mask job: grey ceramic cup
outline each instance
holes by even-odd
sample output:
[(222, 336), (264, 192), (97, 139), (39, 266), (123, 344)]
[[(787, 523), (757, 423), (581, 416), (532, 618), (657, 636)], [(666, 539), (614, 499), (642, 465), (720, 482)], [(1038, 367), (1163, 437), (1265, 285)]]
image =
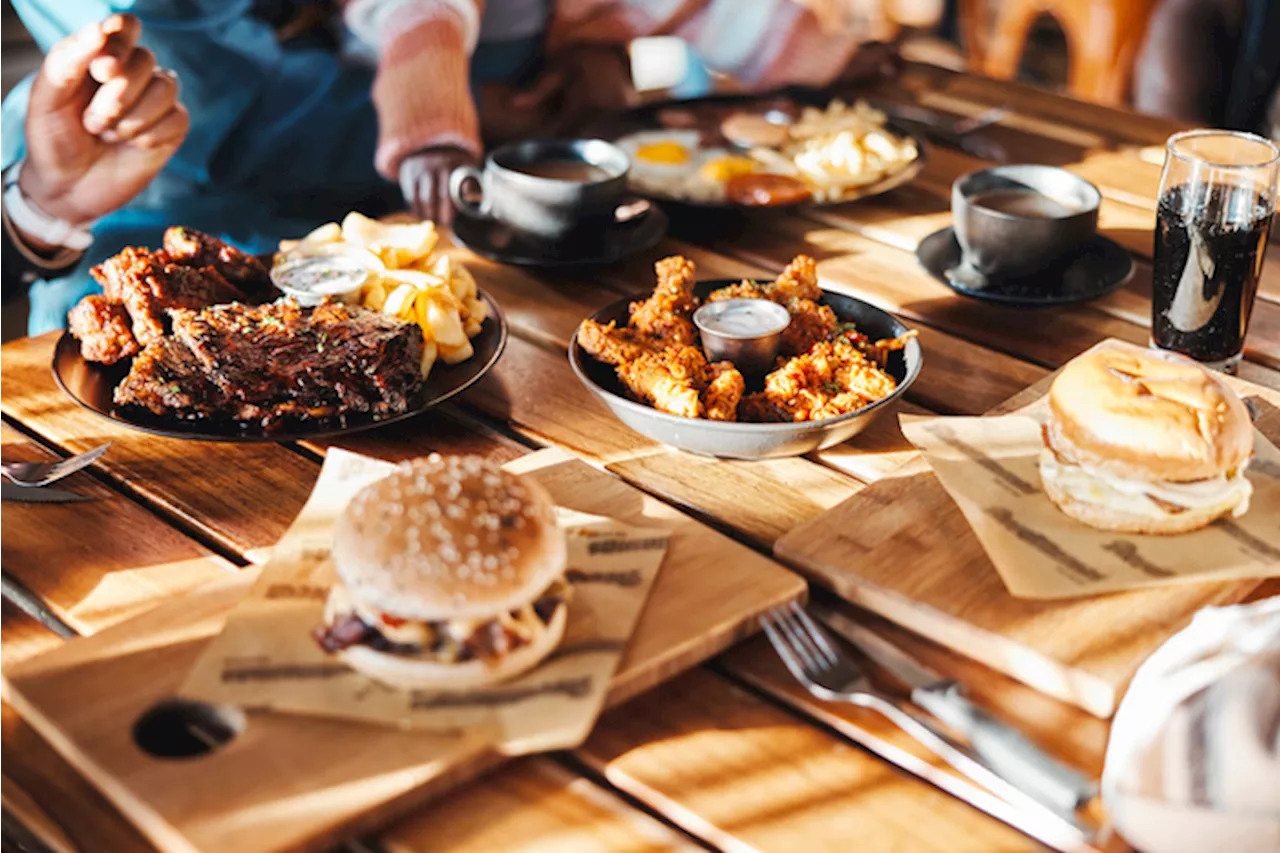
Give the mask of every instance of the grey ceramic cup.
[[(449, 189), (455, 208), (465, 215), (497, 220), (520, 234), (547, 241), (560, 241), (605, 227), (614, 221), (615, 211), (625, 197), (630, 163), (624, 151), (611, 143), (596, 139), (578, 140), (532, 140), (511, 144), (498, 149), (486, 158), (483, 171), (468, 166), (455, 169), (450, 176)], [(549, 160), (577, 160), (598, 167), (606, 176), (593, 181), (575, 181), (537, 176), (521, 171), (521, 167)], [(464, 184), (473, 180), (479, 184), (482, 199), (477, 203), (463, 196)]]
[[(1093, 184), (1064, 169), (1040, 165), (1007, 165), (970, 173), (953, 183), (951, 201), (955, 234), (962, 252), (964, 266), (986, 277), (1018, 277), (1038, 272), (1056, 264), (1096, 234), (1100, 193)], [(1076, 212), (1054, 217), (1031, 216), (992, 209), (972, 202), (975, 197), (1006, 190), (1013, 191), (1032, 191)]]

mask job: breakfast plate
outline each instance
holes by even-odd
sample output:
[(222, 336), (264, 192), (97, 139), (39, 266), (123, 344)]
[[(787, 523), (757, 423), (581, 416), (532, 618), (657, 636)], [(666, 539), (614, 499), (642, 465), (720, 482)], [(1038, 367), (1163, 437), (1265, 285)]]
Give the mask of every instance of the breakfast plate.
[(342, 417), (308, 420), (292, 419), (269, 431), (255, 425), (226, 420), (203, 419), (191, 421), (153, 415), (144, 409), (118, 407), (114, 400), (116, 388), (131, 371), (127, 360), (109, 365), (88, 361), (82, 356), (80, 343), (68, 332), (64, 332), (55, 346), (52, 367), (55, 379), (60, 388), (79, 405), (118, 424), (149, 433), (192, 440), (231, 442), (277, 442), (319, 438), (356, 432), (409, 419), (458, 394), (478, 381), (494, 366), (505, 347), (508, 331), (506, 322), (495, 301), (483, 293), (478, 293), (488, 312), (478, 335), (471, 339), (474, 355), (461, 363), (451, 365), (437, 363), (411, 399), (405, 411), (384, 417), (350, 414)]
[(925, 164), (926, 152), (922, 139), (864, 102), (848, 104), (812, 90), (790, 89), (772, 95), (715, 97), (689, 101), (671, 101), (647, 105), (595, 126), (590, 130), (620, 146), (631, 158), (630, 191), (666, 203), (709, 209), (732, 210), (838, 204), (884, 193), (913, 180)]

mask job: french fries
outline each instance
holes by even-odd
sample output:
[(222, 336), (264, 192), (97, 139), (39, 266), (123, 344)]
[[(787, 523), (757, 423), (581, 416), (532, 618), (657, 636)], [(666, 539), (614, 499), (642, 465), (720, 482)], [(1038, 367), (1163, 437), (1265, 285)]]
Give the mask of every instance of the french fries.
[(425, 379), (437, 360), (454, 365), (474, 355), (470, 339), (478, 335), (486, 316), (484, 304), (479, 298), (475, 279), (468, 270), (447, 254), (436, 252), (440, 239), (433, 222), (389, 223), (371, 219), (353, 211), (339, 223), (327, 223), (297, 241), (281, 241), (277, 263), (297, 254), (341, 254), (359, 257), (372, 271), (358, 299), (363, 306), (420, 325), (425, 339), (420, 371)]

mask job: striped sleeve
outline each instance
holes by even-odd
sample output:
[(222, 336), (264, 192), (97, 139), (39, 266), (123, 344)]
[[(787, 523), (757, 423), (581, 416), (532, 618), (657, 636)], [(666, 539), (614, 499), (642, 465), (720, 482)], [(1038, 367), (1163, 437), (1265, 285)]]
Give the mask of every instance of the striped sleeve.
[(456, 145), (477, 155), (481, 152), (477, 114), (469, 88), (469, 58), (478, 39), (481, 4), (475, 0), (353, 0), (344, 7), (347, 24), (356, 35), (377, 49), (379, 60), (372, 95), (379, 121), (379, 141), (374, 162), (380, 174), (396, 181), (401, 161), (418, 150), (439, 145)]

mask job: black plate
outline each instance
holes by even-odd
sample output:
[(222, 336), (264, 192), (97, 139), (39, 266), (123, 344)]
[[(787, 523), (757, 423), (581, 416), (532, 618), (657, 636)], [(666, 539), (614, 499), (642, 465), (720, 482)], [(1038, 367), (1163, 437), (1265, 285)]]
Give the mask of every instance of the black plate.
[(532, 267), (555, 268), (611, 264), (656, 245), (668, 231), (669, 218), (657, 205), (650, 204), (649, 209), (639, 220), (610, 226), (600, 239), (556, 245), (518, 235), (505, 225), (492, 220), (472, 217), (460, 211), (453, 224), (454, 235), (461, 244), (474, 253), (500, 263)]
[[(800, 87), (792, 87), (772, 94), (750, 95), (727, 95), (680, 101), (665, 101), (647, 105), (590, 125), (585, 134), (613, 141), (636, 131), (663, 129), (657, 113), (667, 109), (689, 110), (696, 114), (712, 111), (728, 112), (730, 108), (763, 112), (790, 107), (797, 110), (807, 106), (825, 108), (834, 98), (826, 93)], [(643, 192), (633, 186), (632, 191), (663, 203), (712, 210), (767, 211), (803, 206), (828, 207), (882, 194), (912, 181), (922, 170), (927, 160), (927, 149), (922, 137), (890, 119), (884, 127), (897, 136), (914, 140), (918, 155), (910, 164), (876, 182), (856, 189), (838, 199), (821, 202), (807, 201), (791, 205), (775, 205), (767, 206), (741, 205), (730, 202), (702, 202)]]
[(368, 417), (348, 417), (343, 421), (331, 419), (291, 424), (281, 431), (268, 434), (259, 428), (207, 421), (187, 422), (157, 417), (147, 412), (117, 409), (113, 402), (114, 389), (129, 371), (128, 361), (109, 366), (88, 362), (81, 357), (79, 343), (69, 332), (64, 332), (55, 348), (52, 367), (56, 383), (79, 405), (119, 424), (148, 433), (193, 440), (228, 442), (278, 442), (319, 438), (356, 432), (408, 419), (458, 394), (476, 382), (494, 366), (505, 346), (508, 332), (506, 323), (494, 300), (480, 293), (488, 312), (481, 331), (471, 342), (476, 354), (458, 365), (446, 365), (438, 360), (408, 412), (379, 419)]
[[(924, 363), (919, 341), (912, 339), (904, 349), (890, 354), (886, 370), (898, 384), (889, 396), (842, 416), (819, 421), (788, 423), (727, 422), (685, 418), (662, 412), (631, 399), (617, 377), (614, 368), (596, 361), (574, 341), (569, 353), (570, 362), (579, 379), (609, 407), (613, 414), (630, 428), (664, 444), (701, 455), (741, 459), (763, 459), (799, 455), (839, 444), (866, 428), (893, 400), (901, 396), (917, 377)], [(842, 322), (854, 322), (859, 330), (874, 340), (897, 337), (909, 331), (907, 326), (894, 316), (860, 299), (825, 290), (822, 302), (830, 306)], [(636, 297), (619, 299), (595, 312), (589, 319), (602, 323), (615, 321), (624, 326), (629, 317), (629, 305)], [(698, 282), (695, 292), (701, 299), (717, 288), (739, 283), (740, 278)]]
[(1122, 286), (1132, 274), (1133, 261), (1128, 251), (1117, 243), (1098, 234), (1060, 265), (1031, 276), (1004, 279), (992, 278), (985, 286), (977, 287), (967, 284), (964, 278), (950, 272), (961, 264), (961, 249), (950, 226), (928, 236), (918, 245), (916, 256), (920, 264), (936, 279), (960, 294), (985, 301), (1020, 307), (1041, 307), (1079, 303), (1099, 298)]

